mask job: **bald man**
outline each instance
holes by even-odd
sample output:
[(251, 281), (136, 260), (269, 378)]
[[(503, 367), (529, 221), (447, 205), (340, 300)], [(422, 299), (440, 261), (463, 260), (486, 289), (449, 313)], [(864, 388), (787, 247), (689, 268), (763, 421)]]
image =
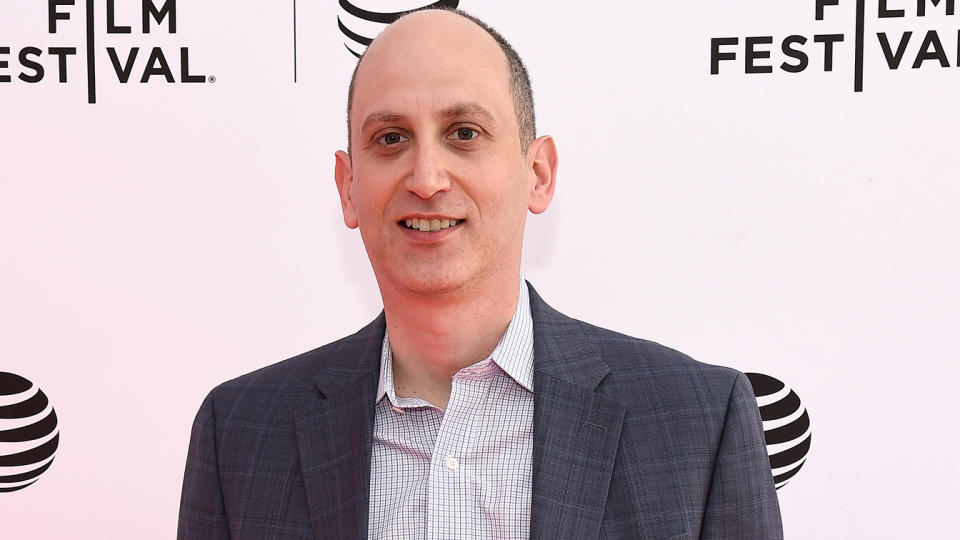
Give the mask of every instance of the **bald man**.
[(552, 137), (536, 137), (530, 82), (519, 56), (497, 32), (464, 13), (434, 10), (412, 13), (391, 24), (369, 47), (355, 70), (348, 101), (348, 152), (336, 152), (335, 178), (346, 226), (359, 229), (383, 299), (384, 313), (354, 335), (219, 385), (207, 396), (194, 423), (181, 500), (178, 538), (388, 538), (393, 539), (516, 538), (782, 538), (780, 516), (756, 404), (747, 378), (733, 370), (702, 364), (658, 344), (613, 333), (567, 317), (550, 308), (519, 274), (525, 216), (546, 211), (554, 193), (558, 156)]

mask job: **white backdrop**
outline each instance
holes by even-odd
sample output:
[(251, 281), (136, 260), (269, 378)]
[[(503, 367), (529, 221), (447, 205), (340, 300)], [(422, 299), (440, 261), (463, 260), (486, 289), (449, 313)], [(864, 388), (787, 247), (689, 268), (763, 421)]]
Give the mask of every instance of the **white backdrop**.
[[(953, 530), (958, 481), (955, 384), (958, 376), (960, 187), (956, 168), (959, 16), (945, 16), (943, 3), (918, 19), (913, 0), (889, 0), (888, 7), (907, 9), (906, 17), (878, 19), (876, 0), (866, 1), (864, 92), (853, 92), (855, 0), (841, 0), (815, 22), (813, 0), (710, 2), (522, 2), (463, 0), (460, 6), (487, 20), (513, 42), (532, 72), (540, 132), (556, 136), (561, 158), (557, 195), (549, 212), (528, 220), (524, 272), (551, 305), (578, 318), (675, 347), (703, 361), (774, 375), (798, 391), (810, 414), (814, 441), (804, 469), (779, 493), (787, 538), (935, 538)], [(357, 232), (343, 228), (332, 175), (334, 150), (345, 147), (345, 91), (354, 59), (345, 48), (334, 0), (297, 2), (297, 78), (293, 81), (293, 2), (179, 1), (176, 34), (166, 32), (166, 22), (143, 35), (138, 0), (116, 0), (116, 21), (134, 27), (131, 34), (105, 34), (105, 0), (96, 0), (97, 104), (87, 104), (84, 1), (58, 9), (72, 15), (49, 35), (46, 2), (15, 0), (0, 5), (1, 76), (0, 100), (0, 369), (28, 377), (49, 395), (60, 419), (60, 447), (52, 467), (28, 489), (0, 494), (0, 536), (7, 538), (172, 538), (191, 421), (205, 393), (217, 383), (349, 334), (379, 313), (379, 296)], [(179, 47), (189, 47), (190, 72), (217, 80), (201, 83), (139, 82), (148, 53), (161, 45), (179, 82)], [(773, 36), (772, 57), (756, 63), (774, 66), (771, 74), (744, 74), (744, 36)], [(805, 35), (811, 64), (802, 74), (782, 71), (780, 42), (789, 34)], [(35, 84), (20, 81), (18, 53), (26, 45), (42, 48), (46, 78)], [(925, 31), (938, 28), (949, 69), (932, 60), (911, 68)], [(141, 48), (128, 84), (118, 83), (105, 47)], [(876, 33), (887, 31), (895, 48), (904, 30), (914, 31), (899, 70), (888, 70)], [(736, 36), (736, 60), (722, 61), (719, 75), (710, 75), (710, 38)], [(843, 32), (830, 73), (823, 70), (823, 46), (812, 35)], [(45, 49), (72, 45), (67, 83), (57, 83), (57, 61)], [(418, 2), (368, 1), (356, 4), (395, 12)]]

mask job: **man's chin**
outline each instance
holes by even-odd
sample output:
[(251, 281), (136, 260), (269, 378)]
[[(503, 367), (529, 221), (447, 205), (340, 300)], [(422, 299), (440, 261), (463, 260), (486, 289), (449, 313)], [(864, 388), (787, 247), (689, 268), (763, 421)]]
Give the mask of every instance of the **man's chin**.
[(445, 278), (419, 279), (409, 281), (405, 284), (405, 288), (412, 293), (424, 295), (439, 295), (452, 293), (462, 288), (464, 284), (463, 281), (452, 279), (446, 276)]
[(423, 295), (440, 295), (452, 293), (463, 288), (470, 280), (466, 272), (444, 271), (421, 269), (421, 271), (412, 270), (404, 272), (393, 279), (398, 289), (414, 294)]

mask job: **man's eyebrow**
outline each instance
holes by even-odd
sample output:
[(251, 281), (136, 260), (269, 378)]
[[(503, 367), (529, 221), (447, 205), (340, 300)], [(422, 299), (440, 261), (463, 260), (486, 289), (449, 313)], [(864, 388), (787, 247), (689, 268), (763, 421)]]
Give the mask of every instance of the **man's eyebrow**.
[(360, 128), (360, 132), (363, 132), (368, 125), (374, 123), (396, 123), (403, 122), (406, 118), (406, 116), (402, 114), (385, 111), (378, 111), (370, 114), (362, 121)]
[(489, 123), (496, 123), (495, 118), (492, 113), (480, 104), (471, 102), (457, 103), (445, 108), (441, 110), (439, 116), (443, 118), (449, 118), (467, 116), (472, 116), (479, 117), (483, 120)]

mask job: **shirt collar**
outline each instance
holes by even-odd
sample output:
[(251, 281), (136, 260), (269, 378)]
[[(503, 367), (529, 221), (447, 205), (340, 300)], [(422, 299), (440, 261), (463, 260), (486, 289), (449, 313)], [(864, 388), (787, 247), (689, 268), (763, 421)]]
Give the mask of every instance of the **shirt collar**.
[[(528, 287), (525, 280), (521, 277), (520, 282), (518, 302), (513, 316), (505, 332), (490, 357), (495, 363), (517, 383), (528, 391), (533, 392), (533, 323), (530, 308)], [(381, 368), (376, 403), (386, 395), (393, 406), (424, 406), (426, 402), (417, 398), (396, 398), (392, 373), (392, 352), (387, 331), (385, 331), (381, 353)]]

